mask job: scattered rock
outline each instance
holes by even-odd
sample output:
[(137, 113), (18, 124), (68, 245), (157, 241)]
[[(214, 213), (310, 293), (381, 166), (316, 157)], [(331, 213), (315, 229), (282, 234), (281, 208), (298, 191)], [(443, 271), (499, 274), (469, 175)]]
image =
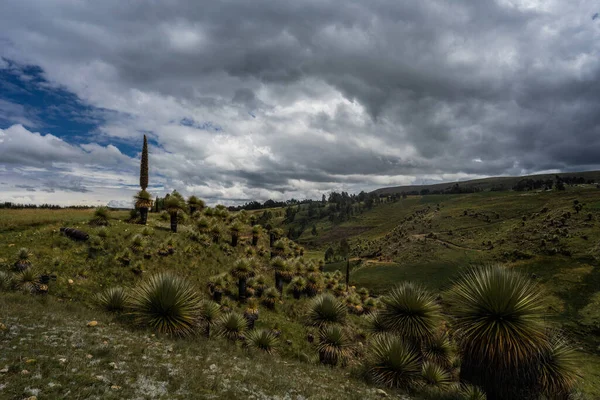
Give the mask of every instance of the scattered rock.
[(65, 358), (61, 358), (60, 357), (59, 362), (64, 363), (68, 362), (67, 361), (67, 359)]
[(28, 375), (30, 372), (27, 370), (25, 369), (21, 371), (21, 374), (24, 375)]
[(68, 284), (71, 285), (75, 282), (71, 279), (68, 279)]
[(113, 390), (120, 390), (121, 388), (121, 386), (116, 385), (112, 385), (111, 388)]
[(1, 323), (0, 324), (0, 331), (5, 330), (7, 330), (7, 328), (5, 324)]
[(87, 323), (88, 328), (89, 327), (94, 327), (98, 325), (98, 322), (94, 320)]
[(383, 397), (387, 397), (388, 395), (384, 390), (380, 389), (376, 389), (376, 392), (375, 392), (378, 396)]
[(31, 364), (36, 362), (38, 360), (31, 358), (33, 359), (28, 359), (24, 362), (27, 364)]
[(217, 370), (217, 366), (215, 364), (211, 364), (209, 367), (210, 371), (214, 371)]
[(0, 370), (0, 373), (5, 374), (3, 373), (8, 373), (9, 369), (8, 368), (4, 368)]
[(25, 399), (27, 400), (37, 400), (37, 396), (31, 396), (27, 398)]
[(86, 358), (91, 359), (94, 357), (90, 354), (88, 354), (87, 353)]

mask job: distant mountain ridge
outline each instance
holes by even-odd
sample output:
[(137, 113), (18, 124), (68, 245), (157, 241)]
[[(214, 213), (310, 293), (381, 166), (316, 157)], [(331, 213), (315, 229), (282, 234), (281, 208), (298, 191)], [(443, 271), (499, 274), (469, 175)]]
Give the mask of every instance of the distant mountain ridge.
[(428, 190), (432, 192), (443, 191), (447, 190), (458, 184), (460, 186), (473, 188), (478, 191), (495, 190), (510, 190), (519, 182), (527, 179), (538, 180), (554, 180), (557, 175), (563, 179), (574, 178), (582, 178), (586, 181), (600, 182), (600, 171), (586, 171), (582, 172), (555, 173), (551, 174), (538, 174), (522, 176), (505, 176), (477, 179), (465, 181), (457, 181), (425, 185), (414, 185), (387, 187), (377, 189), (371, 192), (379, 195), (386, 194), (391, 194), (417, 192), (424, 190)]

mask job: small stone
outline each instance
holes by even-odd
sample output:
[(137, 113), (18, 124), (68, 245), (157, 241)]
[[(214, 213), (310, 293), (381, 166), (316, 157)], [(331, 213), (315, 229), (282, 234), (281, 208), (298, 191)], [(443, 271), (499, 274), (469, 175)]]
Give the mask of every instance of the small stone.
[(209, 367), (210, 371), (215, 371), (217, 368), (218, 367), (214, 364), (211, 364)]
[(121, 386), (116, 385), (112, 385), (111, 388), (113, 390), (120, 390), (121, 388)]
[(88, 354), (87, 353), (86, 358), (91, 359), (94, 357), (90, 354)]
[(9, 369), (8, 368), (4, 368), (0, 370), (0, 373), (5, 374), (3, 373), (8, 373)]
[(380, 389), (376, 389), (376, 394), (379, 396), (383, 397), (387, 397), (388, 395), (384, 390)]
[(5, 324), (1, 323), (0, 324), (0, 331), (5, 330), (7, 330), (7, 328)]
[(288, 339), (287, 341), (286, 339), (286, 344), (288, 345), (292, 345), (292, 341)]
[(31, 358), (33, 359), (28, 359), (24, 362), (27, 364), (31, 364), (36, 362), (38, 360)]
[(89, 327), (94, 327), (98, 325), (98, 322), (94, 320), (87, 323), (88, 328)]
[(27, 400), (37, 400), (37, 396), (31, 396), (27, 398), (25, 399)]
[(21, 371), (21, 374), (24, 375), (28, 375), (30, 372), (27, 370), (25, 369)]
[(110, 362), (112, 363), (107, 364), (114, 369), (118, 369), (118, 367), (116, 363), (114, 362)]
[(60, 357), (59, 362), (64, 363), (68, 362), (67, 361), (67, 359), (65, 358), (61, 358)]
[(74, 282), (72, 279), (68, 279), (68, 284), (72, 285)]

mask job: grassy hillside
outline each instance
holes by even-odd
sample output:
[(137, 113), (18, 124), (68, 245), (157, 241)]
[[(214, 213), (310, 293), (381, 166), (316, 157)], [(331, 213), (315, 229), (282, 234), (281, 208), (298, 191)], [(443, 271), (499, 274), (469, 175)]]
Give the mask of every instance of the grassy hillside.
[(483, 191), (495, 189), (498, 190), (509, 190), (520, 181), (529, 179), (538, 180), (554, 180), (557, 175), (563, 178), (575, 178), (581, 177), (587, 181), (600, 182), (600, 171), (587, 171), (585, 172), (562, 173), (554, 174), (542, 174), (512, 177), (494, 177), (464, 181), (443, 183), (427, 185), (414, 185), (390, 187), (381, 188), (374, 191), (374, 193), (387, 195), (397, 193), (409, 192), (425, 190), (434, 191), (443, 191), (448, 189), (457, 184), (464, 187), (472, 187), (478, 190)]
[[(543, 286), (547, 294), (547, 309), (550, 318), (556, 325), (564, 328), (585, 354), (582, 359), (586, 375), (585, 384), (592, 398), (600, 398), (600, 277), (600, 190), (593, 185), (568, 186), (566, 191), (511, 192), (513, 191), (449, 195), (410, 196), (393, 203), (384, 203), (339, 225), (323, 220), (316, 224), (319, 233), (316, 237), (307, 232), (299, 240), (308, 246), (313, 257), (322, 257), (328, 247), (337, 248), (342, 239), (348, 240), (351, 248), (351, 284), (366, 287), (373, 293), (383, 293), (398, 283), (407, 280), (418, 282), (432, 289), (443, 293), (464, 268), (471, 264), (502, 263), (529, 275)], [(345, 270), (345, 262), (326, 265), (326, 270)]]

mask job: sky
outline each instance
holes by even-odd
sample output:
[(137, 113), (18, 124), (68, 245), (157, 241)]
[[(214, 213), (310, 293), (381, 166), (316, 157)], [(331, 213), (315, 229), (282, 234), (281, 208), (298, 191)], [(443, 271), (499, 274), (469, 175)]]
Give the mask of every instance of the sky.
[(149, 139), (150, 193), (162, 196), (173, 189), (217, 203), (235, 204), (252, 200), (318, 198), (332, 190), (355, 193), (387, 186), (461, 180), (491, 176), (600, 169), (600, 5), (597, 1), (531, 0), (426, 0), (418, 1), (372, 0), (219, 1), (175, 0), (151, 1), (4, 0), (0, 2), (0, 200), (27, 203), (132, 205), (132, 197), (139, 188), (139, 161), (144, 133)]

